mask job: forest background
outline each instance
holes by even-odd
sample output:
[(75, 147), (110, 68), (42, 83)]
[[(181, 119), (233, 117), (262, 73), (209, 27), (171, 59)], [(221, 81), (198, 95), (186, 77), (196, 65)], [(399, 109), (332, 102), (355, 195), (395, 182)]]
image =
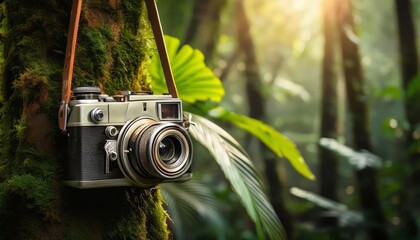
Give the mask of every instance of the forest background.
[[(277, 211), (290, 236), (300, 239), (386, 239), (407, 239), (418, 235), (418, 209), (415, 205), (419, 190), (412, 185), (417, 180), (419, 144), (419, 113), (418, 109), (419, 83), (416, 44), (419, 44), (420, 1), (385, 0), (361, 1), (357, 0), (343, 1), (326, 0), (312, 1), (255, 0), (235, 1), (224, 0), (208, 1), (182, 0), (178, 1), (160, 0), (159, 5), (165, 32), (203, 51), (207, 62), (223, 82), (226, 92), (223, 103), (228, 109), (263, 120), (293, 140), (317, 178), (314, 182), (300, 176), (286, 161), (273, 165), (272, 156), (254, 140), (244, 133), (234, 128), (228, 130), (245, 145), (271, 187), (277, 189), (270, 196)], [(250, 234), (243, 219), (229, 213), (230, 209), (227, 214), (233, 223), (224, 230), (234, 235), (242, 228), (241, 239)], [(231, 203), (231, 196), (226, 195), (224, 183), (215, 182), (216, 195)], [(203, 179), (213, 179), (212, 173), (202, 171)], [(274, 167), (278, 173), (278, 178), (268, 171)], [(279, 180), (279, 184), (270, 182)]]

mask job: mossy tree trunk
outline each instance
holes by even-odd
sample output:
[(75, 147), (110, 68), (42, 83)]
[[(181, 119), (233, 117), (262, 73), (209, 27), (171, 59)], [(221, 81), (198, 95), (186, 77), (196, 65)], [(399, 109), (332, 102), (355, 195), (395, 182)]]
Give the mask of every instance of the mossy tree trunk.
[[(7, 0), (1, 2), (1, 42), (4, 48), (2, 55), (1, 96), (0, 135), (0, 239), (167, 239), (171, 236), (167, 229), (167, 215), (163, 208), (159, 189), (113, 188), (82, 190), (69, 188), (62, 185), (62, 164), (65, 159), (66, 137), (59, 132), (57, 118), (58, 104), (60, 100), (62, 71), (71, 4), (71, 0)], [(138, 90), (147, 88), (147, 75), (145, 71), (145, 62), (151, 50), (147, 41), (152, 41), (143, 1), (137, 0), (84, 0), (75, 63), (73, 86), (98, 86), (108, 94), (113, 94), (118, 90)]]

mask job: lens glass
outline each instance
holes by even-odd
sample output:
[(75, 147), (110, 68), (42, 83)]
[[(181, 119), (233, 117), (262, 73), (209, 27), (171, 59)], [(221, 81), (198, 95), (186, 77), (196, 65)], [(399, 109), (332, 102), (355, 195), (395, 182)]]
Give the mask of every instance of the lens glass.
[(163, 139), (159, 144), (159, 156), (162, 161), (166, 164), (170, 164), (177, 160), (180, 157), (181, 153), (181, 148), (180, 143), (177, 137), (173, 136), (168, 136)]

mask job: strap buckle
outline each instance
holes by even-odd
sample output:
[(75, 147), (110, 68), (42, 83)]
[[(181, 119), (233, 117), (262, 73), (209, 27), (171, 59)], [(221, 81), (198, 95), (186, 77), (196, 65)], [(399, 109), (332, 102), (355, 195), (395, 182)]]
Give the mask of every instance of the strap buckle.
[(62, 133), (65, 134), (67, 133), (67, 127), (68, 109), (69, 111), (68, 104), (64, 101), (63, 100), (60, 104), (58, 115), (59, 122), (59, 126)]

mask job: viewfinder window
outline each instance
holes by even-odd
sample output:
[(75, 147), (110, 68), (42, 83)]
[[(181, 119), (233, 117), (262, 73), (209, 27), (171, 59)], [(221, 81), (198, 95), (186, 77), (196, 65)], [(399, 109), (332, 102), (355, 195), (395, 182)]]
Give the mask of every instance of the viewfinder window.
[(161, 120), (170, 119), (180, 119), (180, 113), (179, 104), (177, 103), (160, 103), (161, 119)]

